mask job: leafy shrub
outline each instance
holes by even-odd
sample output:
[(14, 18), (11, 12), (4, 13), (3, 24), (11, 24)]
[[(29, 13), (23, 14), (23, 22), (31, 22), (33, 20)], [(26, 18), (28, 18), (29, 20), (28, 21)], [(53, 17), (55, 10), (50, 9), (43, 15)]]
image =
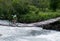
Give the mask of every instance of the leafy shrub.
[(60, 17), (60, 14), (57, 12), (43, 12), (45, 13), (41, 12), (37, 14), (33, 13), (28, 14), (21, 16), (21, 18), (19, 20), (20, 22), (25, 23), (29, 23), (41, 21), (53, 18)]
[[(47, 20), (47, 19), (51, 19), (51, 18), (60, 17), (60, 13), (59, 12), (49, 12), (48, 6), (49, 7), (48, 4), (46, 5), (47, 2), (45, 2), (45, 4), (44, 4), (44, 1), (42, 1), (42, 2), (41, 1), (35, 0), (36, 1), (32, 0), (33, 1), (33, 3), (30, 3), (31, 1), (30, 0), (5, 0), (5, 1), (4, 0), (0, 0), (0, 19), (4, 19), (4, 20), (12, 20), (13, 18), (12, 18), (12, 15), (17, 15), (17, 20), (18, 20), (18, 22), (22, 22), (22, 23), (31, 23), (31, 22), (37, 22), (37, 21)], [(40, 8), (43, 9), (47, 8), (47, 12), (42, 12), (42, 11), (40, 11)], [(36, 7), (41, 5), (43, 8), (40, 7)], [(37, 1), (37, 3), (35, 5), (33, 3), (35, 3)], [(41, 2), (42, 4), (38, 3)], [(47, 7), (44, 7), (46, 5)], [(42, 2), (43, 2), (43, 3)], [(44, 4), (44, 5), (43, 4)], [(43, 5), (43, 6), (42, 5)]]

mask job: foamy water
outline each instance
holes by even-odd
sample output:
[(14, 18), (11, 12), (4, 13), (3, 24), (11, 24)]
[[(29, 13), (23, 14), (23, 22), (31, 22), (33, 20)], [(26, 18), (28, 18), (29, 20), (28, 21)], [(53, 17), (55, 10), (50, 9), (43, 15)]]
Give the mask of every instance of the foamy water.
[(60, 32), (51, 30), (45, 30), (41, 28), (37, 27), (14, 27), (4, 26), (0, 26), (0, 41), (60, 41)]

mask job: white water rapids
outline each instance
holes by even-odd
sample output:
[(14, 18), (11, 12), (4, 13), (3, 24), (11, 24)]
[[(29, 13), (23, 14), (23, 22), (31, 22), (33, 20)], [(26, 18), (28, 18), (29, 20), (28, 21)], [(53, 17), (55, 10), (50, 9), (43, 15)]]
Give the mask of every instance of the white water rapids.
[(58, 31), (49, 30), (45, 30), (41, 28), (37, 27), (14, 27), (4, 26), (0, 26), (0, 41), (60, 41), (60, 32)]

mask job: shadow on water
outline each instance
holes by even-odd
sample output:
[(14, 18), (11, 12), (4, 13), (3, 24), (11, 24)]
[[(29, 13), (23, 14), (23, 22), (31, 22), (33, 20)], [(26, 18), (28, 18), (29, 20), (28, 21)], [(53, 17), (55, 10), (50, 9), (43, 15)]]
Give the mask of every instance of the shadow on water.
[(50, 33), (52, 32), (48, 30), (49, 31), (45, 30), (37, 31), (36, 30), (32, 30), (30, 33), (30, 35), (34, 36), (39, 35), (46, 35)]

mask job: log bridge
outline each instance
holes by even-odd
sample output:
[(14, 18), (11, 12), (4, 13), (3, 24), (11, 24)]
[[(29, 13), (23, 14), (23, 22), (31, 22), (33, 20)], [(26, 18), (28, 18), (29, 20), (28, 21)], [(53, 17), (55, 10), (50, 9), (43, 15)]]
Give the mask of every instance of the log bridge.
[(18, 26), (23, 27), (40, 27), (46, 25), (57, 22), (58, 21), (60, 21), (60, 17), (58, 17), (56, 18), (47, 20), (39, 22), (27, 24), (18, 23)]
[[(43, 21), (34, 23), (26, 24), (27, 23), (22, 24), (24, 23), (15, 23), (18, 25), (15, 27), (42, 27), (42, 26), (50, 24), (56, 22), (60, 20), (60, 17), (56, 17), (58, 18), (55, 18)], [(10, 26), (8, 22), (8, 24), (3, 23), (5, 24), (0, 24), (0, 25), (5, 26)]]

